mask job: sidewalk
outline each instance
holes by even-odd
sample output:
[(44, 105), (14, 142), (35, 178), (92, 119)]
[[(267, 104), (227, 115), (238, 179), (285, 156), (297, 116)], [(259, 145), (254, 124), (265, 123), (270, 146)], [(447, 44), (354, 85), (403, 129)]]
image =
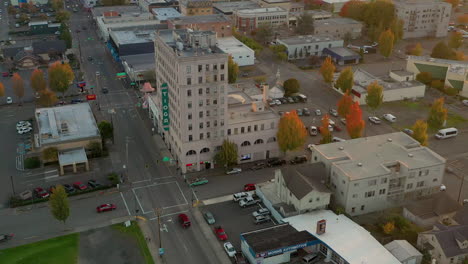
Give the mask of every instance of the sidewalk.
[(145, 238), (151, 242), (147, 242), (147, 245), (154, 261), (157, 264), (166, 263), (164, 259), (159, 256), (159, 248), (157, 244), (157, 238), (152, 231), (150, 225), (151, 221), (143, 221), (137, 220), (137, 224), (138, 224)]

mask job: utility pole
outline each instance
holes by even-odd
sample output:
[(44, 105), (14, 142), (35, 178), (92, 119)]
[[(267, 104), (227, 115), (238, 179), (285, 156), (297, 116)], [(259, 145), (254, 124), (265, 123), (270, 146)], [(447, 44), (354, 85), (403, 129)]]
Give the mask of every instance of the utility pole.
[(10, 176), (11, 182), (13, 194), (15, 196), (16, 195), (15, 191), (14, 184), (13, 176), (11, 174)]

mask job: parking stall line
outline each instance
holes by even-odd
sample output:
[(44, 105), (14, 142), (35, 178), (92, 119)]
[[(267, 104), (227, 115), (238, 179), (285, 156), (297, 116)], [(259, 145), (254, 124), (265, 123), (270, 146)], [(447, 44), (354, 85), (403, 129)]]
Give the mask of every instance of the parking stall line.
[(233, 196), (231, 195), (224, 195), (226, 196), (217, 197), (205, 200), (202, 201), (204, 205), (208, 205), (220, 203), (232, 200), (233, 198)]

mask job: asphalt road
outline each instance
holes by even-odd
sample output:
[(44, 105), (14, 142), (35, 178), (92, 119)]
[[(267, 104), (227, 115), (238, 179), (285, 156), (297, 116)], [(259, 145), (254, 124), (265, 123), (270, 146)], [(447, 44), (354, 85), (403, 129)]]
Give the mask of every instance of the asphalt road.
[(9, 23), (8, 14), (8, 5), (4, 5), (4, 2), (1, 2), (0, 8), (1, 10), (0, 17), (0, 40), (8, 40)]

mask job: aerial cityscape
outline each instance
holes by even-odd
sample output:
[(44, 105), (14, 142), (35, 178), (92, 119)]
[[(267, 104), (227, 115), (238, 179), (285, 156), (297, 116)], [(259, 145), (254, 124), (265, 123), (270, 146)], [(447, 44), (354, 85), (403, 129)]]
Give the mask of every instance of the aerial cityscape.
[(468, 0), (2, 0), (0, 9), (0, 133), (2, 137), (0, 167), (0, 264), (283, 264), (468, 264), (468, 73)]

